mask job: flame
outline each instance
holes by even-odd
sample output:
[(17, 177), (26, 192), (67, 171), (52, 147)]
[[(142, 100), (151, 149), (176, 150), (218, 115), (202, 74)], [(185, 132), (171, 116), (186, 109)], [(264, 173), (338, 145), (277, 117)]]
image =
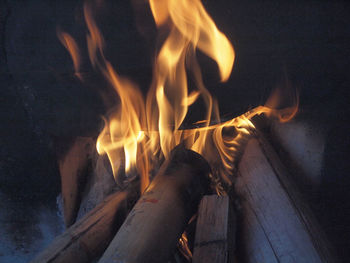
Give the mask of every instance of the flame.
[[(265, 114), (283, 121), (287, 121), (295, 115), (297, 110), (297, 102), (287, 109), (277, 109), (276, 99), (271, 98), (265, 106), (260, 106), (236, 118), (223, 122), (220, 117), (218, 104), (205, 87), (202, 77), (202, 73), (196, 57), (196, 52), (200, 51), (215, 61), (222, 81), (228, 81), (234, 64), (235, 52), (229, 40), (217, 27), (199, 0), (148, 0), (156, 24), (159, 30), (167, 34), (155, 58), (152, 84), (145, 100), (136, 84), (124, 77), (120, 76), (105, 57), (104, 52), (104, 39), (94, 20), (92, 2), (86, 3), (84, 7), (84, 15), (88, 30), (87, 40), (88, 54), (92, 64), (112, 85), (119, 97), (120, 103), (106, 115), (105, 120), (105, 125), (97, 140), (97, 149), (99, 154), (107, 154), (116, 180), (123, 174), (127, 177), (137, 174), (141, 179), (141, 191), (143, 192), (150, 180), (150, 173), (160, 159), (168, 157), (171, 150), (177, 145), (181, 143), (187, 147), (203, 155), (212, 167), (212, 180), (230, 185), (234, 168), (234, 163), (240, 153), (239, 149), (247, 140), (255, 128), (250, 119), (256, 115)], [(192, 125), (197, 128), (185, 130), (181, 128), (190, 108), (200, 97), (206, 107), (202, 118)], [(63, 44), (71, 54), (76, 72), (79, 68), (79, 51), (75, 42), (67, 33), (60, 33), (59, 36)], [(189, 92), (188, 81), (188, 75), (194, 80), (195, 86)], [(217, 188), (218, 193), (223, 193), (222, 189)]]
[[(227, 121), (221, 121), (218, 103), (204, 86), (201, 69), (196, 57), (196, 52), (200, 51), (216, 62), (221, 81), (228, 81), (234, 64), (235, 52), (229, 40), (217, 27), (199, 0), (148, 0), (155, 23), (160, 31), (166, 35), (154, 61), (153, 81), (146, 98), (132, 81), (119, 75), (104, 55), (104, 39), (94, 19), (93, 11), (93, 2), (89, 1), (84, 6), (84, 16), (88, 30), (87, 43), (89, 59), (94, 68), (102, 74), (114, 89), (119, 98), (119, 102), (104, 118), (105, 125), (97, 140), (96, 147), (99, 154), (107, 154), (117, 183), (122, 184), (125, 177), (140, 176), (142, 193), (150, 183), (150, 174), (160, 160), (169, 156), (171, 150), (180, 143), (202, 155), (208, 162), (212, 169), (211, 178), (219, 195), (225, 194), (224, 185), (231, 185), (236, 161), (241, 153), (242, 146), (247, 142), (255, 128), (251, 119), (260, 113), (285, 123), (296, 115), (298, 107), (297, 93), (289, 107), (280, 109), (281, 90), (276, 90), (264, 106), (260, 106), (242, 115)], [(80, 64), (80, 54), (77, 44), (68, 33), (58, 32), (59, 38), (71, 55), (77, 76), (81, 78), (79, 74)], [(191, 106), (200, 98), (205, 105), (202, 118), (195, 122), (192, 129), (182, 129), (183, 123)], [(191, 253), (185, 232), (179, 241), (184, 254), (189, 260)], [(194, 80), (195, 87), (189, 90), (188, 75)], [(97, 6), (101, 5), (101, 1), (96, 1)]]
[[(265, 106), (271, 109), (276, 109), (271, 111), (266, 115), (273, 115), (281, 122), (287, 122), (294, 118), (298, 111), (299, 103), (299, 95), (297, 90), (292, 88), (288, 79), (283, 87), (277, 88), (274, 90), (266, 102)], [(278, 108), (282, 108), (277, 111)]]
[[(104, 40), (93, 18), (92, 9), (91, 5), (85, 4), (84, 9), (85, 20), (89, 31), (87, 38), (89, 58), (93, 66), (97, 68), (105, 77), (113, 87), (119, 96), (120, 104), (114, 109), (110, 113), (105, 120), (105, 127), (98, 137), (96, 146), (99, 154), (107, 154), (111, 164), (114, 175), (116, 178), (121, 168), (128, 174), (137, 172), (141, 177), (141, 186), (144, 190), (149, 183), (148, 175), (149, 171), (147, 157), (144, 153), (145, 142), (144, 138), (144, 129), (146, 125), (146, 120), (144, 100), (140, 91), (136, 85), (129, 80), (118, 75), (110, 63), (105, 57), (103, 52), (104, 44)], [(124, 163), (120, 162), (124, 159)]]
[(81, 78), (80, 73), (79, 75), (80, 67), (80, 60), (81, 62), (80, 56), (80, 52), (78, 46), (76, 42), (72, 36), (65, 32), (62, 32), (58, 27), (57, 31), (57, 35), (59, 39), (65, 48), (67, 49), (71, 56), (73, 62), (75, 73), (75, 75), (79, 78)]
[[(197, 48), (210, 57), (218, 64), (222, 81), (226, 81), (229, 77), (231, 73), (235, 54), (232, 45), (223, 33), (218, 30), (215, 24), (208, 14), (199, 0), (194, 0), (190, 1), (186, 0), (166, 0), (162, 1), (156, 0), (150, 0), (150, 6), (156, 23), (158, 27), (163, 25), (168, 22), (178, 30), (181, 36), (176, 38), (176, 35), (169, 36), (170, 41), (177, 41), (183, 38), (185, 40), (190, 42), (194, 48)], [(187, 48), (187, 44), (183, 45), (179, 42), (178, 50), (183, 50)], [(165, 43), (163, 47), (165, 49), (169, 48)], [(172, 57), (173, 57), (174, 53), (166, 53)]]
[(180, 238), (178, 243), (179, 249), (182, 254), (186, 259), (189, 263), (190, 261), (191, 263), (192, 253), (190, 249), (188, 243), (188, 239), (186, 231), (185, 233), (184, 231)]
[[(222, 81), (227, 81), (232, 69), (234, 60), (234, 50), (227, 38), (217, 29), (214, 23), (205, 10), (200, 1), (188, 1), (184, 0), (178, 1), (162, 1), (150, 0), (150, 5), (157, 27), (166, 27), (169, 33), (157, 56), (155, 64), (154, 85), (148, 94), (146, 106), (147, 107), (148, 127), (159, 131), (159, 143), (162, 154), (167, 157), (172, 149), (183, 140), (186, 139), (187, 147), (202, 154), (207, 142), (208, 130), (204, 129), (182, 132), (180, 127), (184, 120), (188, 111), (188, 107), (193, 104), (201, 95), (207, 107), (205, 117), (204, 126), (208, 127), (212, 120), (212, 116), (219, 116), (211, 96), (204, 86), (199, 66), (197, 62), (195, 53), (198, 49), (216, 61), (218, 66)], [(187, 71), (191, 71), (197, 85), (198, 90), (188, 94)]]

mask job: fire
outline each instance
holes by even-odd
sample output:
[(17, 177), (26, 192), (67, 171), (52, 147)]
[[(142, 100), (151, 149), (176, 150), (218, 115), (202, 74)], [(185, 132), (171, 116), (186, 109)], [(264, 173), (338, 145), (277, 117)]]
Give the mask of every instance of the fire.
[[(212, 166), (213, 174), (213, 180), (220, 180), (227, 184), (231, 184), (234, 165), (239, 146), (243, 143), (255, 128), (250, 119), (255, 115), (264, 113), (269, 116), (277, 117), (283, 122), (294, 116), (297, 109), (295, 105), (289, 109), (274, 110), (270, 107), (275, 103), (270, 101), (268, 105), (259, 107), (231, 120), (223, 122), (220, 120), (219, 107), (203, 83), (202, 74), (196, 55), (197, 49), (215, 61), (218, 67), (221, 81), (228, 81), (234, 64), (235, 54), (233, 47), (228, 39), (217, 27), (206, 11), (200, 0), (149, 0), (150, 7), (156, 24), (159, 30), (167, 35), (155, 57), (153, 80), (146, 98), (143, 97), (141, 92), (133, 82), (119, 75), (104, 55), (104, 40), (94, 20), (91, 3), (84, 6), (84, 15), (89, 32), (87, 36), (87, 44), (90, 61), (96, 70), (100, 71), (114, 88), (120, 99), (120, 103), (105, 117), (105, 125), (97, 140), (97, 149), (100, 154), (108, 154), (115, 178), (124, 173), (126, 177), (136, 174), (140, 176), (142, 193), (149, 183), (151, 171), (160, 159), (168, 157), (170, 152), (176, 145), (181, 144), (203, 155)], [(200, 98), (205, 102), (206, 109), (202, 119), (193, 124), (195, 128), (183, 130), (181, 127), (191, 106)], [(79, 68), (79, 51), (72, 37), (66, 33), (60, 32), (59, 36), (62, 42), (71, 54), (76, 72)], [(189, 91), (188, 82), (188, 75), (193, 79), (196, 86), (193, 91)]]
[[(207, 111), (205, 117), (205, 126), (209, 126), (213, 112), (213, 100), (209, 93), (205, 88), (203, 84), (200, 69), (195, 54), (197, 48), (217, 62), (222, 80), (227, 80), (232, 70), (234, 59), (234, 53), (233, 48), (228, 40), (216, 27), (214, 23), (206, 12), (200, 1), (158, 1), (150, 0), (150, 6), (156, 23), (158, 27), (166, 27), (168, 35), (156, 58), (154, 80), (154, 85), (148, 94), (147, 105), (148, 121), (152, 122), (149, 126), (158, 126), (162, 154), (167, 157), (171, 149), (181, 142), (182, 134), (180, 127), (184, 120), (188, 111), (189, 105), (193, 104), (199, 96), (202, 96), (207, 106)], [(202, 129), (197, 139), (186, 146), (201, 153), (205, 145), (205, 140), (207, 133), (206, 129)], [(192, 71), (197, 84), (197, 91), (189, 95), (187, 81), (187, 71)], [(196, 129), (192, 135), (195, 135)]]
[(60, 32), (62, 31), (58, 28), (57, 30), (57, 34), (59, 39), (64, 46), (69, 52), (71, 56), (76, 74), (76, 76), (80, 78), (79, 72), (80, 70), (80, 52), (77, 44), (73, 38), (68, 34), (64, 32)]

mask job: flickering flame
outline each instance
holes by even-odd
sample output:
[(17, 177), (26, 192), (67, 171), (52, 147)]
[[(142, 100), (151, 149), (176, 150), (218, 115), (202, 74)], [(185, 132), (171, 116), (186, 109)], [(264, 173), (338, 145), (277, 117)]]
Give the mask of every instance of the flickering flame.
[(188, 239), (187, 234), (185, 231), (181, 236), (179, 240), (179, 248), (181, 252), (189, 263), (190, 261), (191, 263), (192, 253), (188, 245)]
[[(89, 57), (92, 65), (101, 71), (101, 72), (114, 88), (120, 99), (120, 104), (109, 114), (105, 120), (105, 126), (97, 140), (97, 150), (99, 154), (107, 154), (111, 164), (114, 176), (117, 177), (120, 168), (124, 168), (125, 173), (130, 173), (136, 170), (141, 177), (141, 186), (143, 190), (149, 184), (148, 173), (148, 164), (147, 157), (144, 151), (145, 142), (144, 137), (144, 130), (146, 126), (146, 120), (144, 100), (140, 91), (135, 84), (125, 78), (119, 76), (110, 63), (105, 57), (103, 52), (104, 42), (103, 38), (93, 18), (92, 9), (88, 4), (85, 4), (84, 9), (85, 20), (89, 31), (87, 38)], [(120, 162), (124, 159), (124, 165)]]
[[(88, 54), (92, 65), (108, 80), (119, 97), (119, 104), (104, 117), (105, 125), (97, 140), (96, 148), (99, 154), (107, 154), (117, 183), (120, 175), (128, 176), (139, 175), (141, 183), (141, 193), (148, 187), (151, 172), (160, 160), (169, 156), (171, 150), (180, 144), (201, 154), (212, 167), (211, 179), (215, 182), (217, 194), (225, 193), (221, 184), (231, 185), (235, 164), (241, 149), (255, 128), (251, 120), (255, 115), (264, 114), (284, 122), (294, 117), (298, 108), (297, 98), (289, 108), (279, 109), (281, 97), (277, 89), (265, 105), (253, 109), (242, 115), (227, 121), (221, 121), (217, 102), (204, 86), (201, 70), (196, 57), (196, 52), (200, 51), (216, 62), (221, 81), (227, 81), (231, 73), (235, 57), (234, 49), (225, 35), (219, 31), (199, 0), (148, 0), (157, 28), (167, 35), (155, 57), (152, 85), (145, 99), (136, 85), (131, 81), (119, 75), (104, 55), (104, 39), (94, 20), (92, 1), (87, 2), (84, 7), (84, 16), (88, 30), (87, 39)], [(76, 75), (80, 78), (80, 54), (77, 44), (69, 34), (58, 31), (58, 37), (71, 55)], [(200, 98), (205, 104), (205, 110), (202, 118), (195, 122), (192, 129), (181, 129), (190, 107)], [(188, 248), (185, 232), (179, 241), (185, 257), (190, 258), (192, 253)], [(189, 91), (188, 76), (194, 80), (195, 88)]]
[[(90, 61), (95, 68), (100, 71), (114, 88), (120, 99), (120, 103), (105, 117), (105, 126), (98, 138), (96, 146), (99, 154), (107, 154), (110, 161), (115, 179), (121, 174), (128, 176), (135, 174), (140, 175), (142, 192), (149, 183), (150, 172), (162, 157), (167, 158), (171, 150), (180, 143), (204, 156), (211, 166), (213, 179), (230, 185), (232, 181), (232, 175), (236, 158), (239, 153), (238, 149), (247, 139), (255, 127), (250, 120), (256, 115), (264, 113), (281, 121), (286, 121), (293, 117), (297, 110), (297, 102), (290, 108), (278, 110), (274, 109), (277, 103), (277, 99), (271, 99), (265, 106), (261, 106), (231, 120), (223, 122), (220, 120), (219, 107), (203, 83), (201, 70), (196, 57), (196, 50), (200, 51), (215, 61), (222, 81), (226, 81), (230, 77), (235, 57), (234, 49), (225, 35), (219, 31), (215, 24), (204, 8), (200, 0), (149, 0), (150, 7), (157, 27), (167, 34), (155, 59), (153, 81), (145, 100), (138, 87), (128, 79), (120, 76), (105, 57), (103, 52), (104, 46), (104, 40), (94, 20), (91, 3), (84, 6), (84, 16), (88, 28), (87, 43)], [(205, 102), (206, 109), (202, 118), (192, 125), (197, 128), (184, 130), (180, 128), (191, 106), (200, 98)], [(72, 37), (65, 33), (58, 33), (61, 41), (71, 54), (76, 72), (79, 68), (79, 52), (76, 44)], [(188, 76), (194, 79), (195, 89), (190, 92), (188, 85)]]
[(80, 69), (80, 52), (77, 44), (73, 38), (72, 36), (65, 32), (63, 32), (59, 29), (57, 29), (57, 34), (59, 39), (63, 45), (69, 52), (71, 56), (73, 63), (76, 76), (80, 77), (79, 73)]

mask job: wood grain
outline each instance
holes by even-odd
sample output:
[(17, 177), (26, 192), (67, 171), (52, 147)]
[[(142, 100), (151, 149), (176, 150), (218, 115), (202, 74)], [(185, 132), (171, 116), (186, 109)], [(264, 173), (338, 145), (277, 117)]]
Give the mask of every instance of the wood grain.
[(70, 262), (77, 263), (87, 263), (100, 256), (106, 248), (119, 228), (125, 218), (125, 203), (129, 192), (124, 191), (115, 193), (106, 198), (103, 202), (59, 236), (51, 243), (49, 247), (39, 254), (31, 263), (66, 263)]
[(68, 151), (65, 155), (59, 162), (59, 168), (61, 179), (61, 189), (63, 201), (63, 210), (65, 225), (68, 227), (72, 225), (75, 221), (77, 216), (80, 204), (81, 199), (81, 195), (83, 191), (83, 187), (82, 183), (84, 180), (87, 174), (88, 163), (94, 148), (95, 144), (92, 138), (88, 137), (77, 137), (72, 145)]
[(326, 262), (336, 262), (330, 250), (329, 244), (322, 233), (322, 231), (307, 205), (302, 199), (276, 154), (264, 139), (259, 137), (259, 140), (254, 138), (249, 141), (239, 165), (239, 172), (235, 188), (241, 199), (240, 228), (238, 239), (240, 250), (240, 257), (243, 262), (293, 262), (297, 263)]
[(161, 167), (158, 173), (132, 210), (119, 231), (98, 263), (124, 262), (122, 263), (163, 263), (170, 259), (174, 252), (180, 237), (187, 225), (190, 218), (196, 213), (199, 203), (209, 186), (209, 179), (208, 175), (210, 171), (209, 165), (200, 155), (192, 151), (181, 148), (175, 148), (172, 152), (170, 157)]
[(200, 204), (196, 228), (194, 250), (192, 262), (195, 263), (225, 263), (230, 262), (229, 259), (232, 258), (233, 253), (232, 249), (233, 238), (234, 234), (229, 229), (233, 229), (235, 224), (234, 219), (231, 213), (229, 197), (225, 196), (209, 195), (211, 196), (204, 196)]

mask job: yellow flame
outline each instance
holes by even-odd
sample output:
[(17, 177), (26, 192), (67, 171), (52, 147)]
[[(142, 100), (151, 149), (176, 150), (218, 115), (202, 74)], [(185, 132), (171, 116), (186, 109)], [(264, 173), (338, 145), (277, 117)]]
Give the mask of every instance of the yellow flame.
[[(149, 92), (147, 103), (148, 121), (149, 127), (157, 127), (153, 122), (157, 122), (161, 150), (166, 158), (171, 150), (179, 143), (182, 136), (179, 129), (186, 116), (189, 106), (194, 103), (201, 94), (207, 106), (206, 120), (205, 125), (208, 126), (211, 121), (214, 107), (212, 98), (203, 85), (200, 69), (195, 56), (196, 49), (200, 50), (216, 61), (218, 65), (222, 81), (227, 80), (231, 72), (234, 59), (234, 54), (233, 47), (225, 36), (219, 31), (210, 17), (205, 10), (200, 1), (172, 0), (156, 1), (158, 0), (150, 0), (150, 6), (156, 23), (158, 27), (164, 26), (168, 28), (169, 33), (160, 50), (156, 59), (154, 79), (154, 83), (155, 87)], [(207, 131), (203, 130), (198, 134), (193, 130), (191, 143), (194, 145), (188, 147), (201, 153), (207, 138)], [(198, 90), (188, 94), (187, 75), (189, 69), (192, 73), (196, 82)]]
[(222, 81), (226, 81), (229, 77), (231, 73), (235, 56), (233, 48), (231, 44), (225, 35), (217, 29), (217, 27), (204, 8), (200, 0), (165, 0), (161, 1), (157, 0), (150, 0), (150, 5), (156, 24), (159, 26), (163, 25), (170, 20), (172, 25), (181, 32), (181, 37), (186, 39), (191, 42), (192, 45), (200, 50), (217, 62), (219, 68)]
[[(102, 154), (106, 153), (110, 160), (114, 176), (118, 175), (120, 169), (123, 167), (126, 173), (130, 173), (137, 172), (141, 177), (141, 183), (143, 190), (148, 184), (148, 164), (140, 166), (144, 161), (139, 159), (146, 155), (143, 153), (144, 147), (144, 134), (143, 129), (146, 125), (146, 121), (144, 101), (141, 93), (137, 86), (129, 80), (118, 75), (110, 63), (105, 57), (103, 52), (104, 44), (104, 40), (93, 18), (92, 12), (92, 7), (85, 3), (84, 10), (84, 14), (89, 33), (87, 36), (88, 49), (90, 61), (105, 77), (114, 88), (120, 99), (120, 104), (109, 114), (105, 120), (105, 127), (98, 137), (96, 146), (99, 153)], [(124, 164), (120, 161), (124, 159)]]
[(182, 254), (187, 260), (187, 261), (191, 262), (192, 254), (192, 253), (190, 249), (188, 244), (188, 240), (187, 233), (185, 232), (183, 232), (179, 240), (179, 241), (178, 245)]
[[(149, 173), (157, 162), (163, 157), (167, 158), (171, 150), (180, 143), (204, 156), (212, 167), (213, 176), (219, 176), (226, 184), (231, 184), (235, 160), (239, 153), (238, 149), (247, 139), (255, 127), (250, 119), (256, 115), (265, 113), (284, 122), (295, 115), (297, 107), (279, 110), (271, 109), (272, 104), (258, 107), (240, 116), (225, 122), (221, 122), (218, 105), (204, 85), (201, 70), (195, 55), (198, 49), (217, 63), (220, 75), (222, 81), (226, 81), (231, 73), (235, 56), (234, 49), (225, 35), (219, 31), (199, 0), (149, 0), (150, 5), (156, 25), (168, 34), (156, 56), (152, 84), (145, 100), (137, 86), (126, 78), (120, 76), (105, 57), (103, 52), (104, 40), (94, 20), (91, 3), (84, 6), (84, 15), (89, 32), (87, 36), (88, 51), (90, 60), (93, 66), (100, 71), (114, 88), (121, 102), (105, 117), (105, 126), (98, 138), (96, 146), (99, 154), (108, 154), (115, 178), (120, 173), (130, 174), (136, 172), (141, 178), (141, 192), (145, 189), (149, 182)], [(185, 130), (181, 128), (190, 106), (196, 102), (200, 97), (206, 106), (202, 119), (193, 124), (201, 127)], [(71, 54), (78, 54), (70, 50), (77, 50), (75, 42), (62, 33), (63, 42)], [(188, 73), (195, 82), (195, 89), (189, 93), (188, 86)], [(79, 66), (79, 58), (72, 55), (74, 65)]]

